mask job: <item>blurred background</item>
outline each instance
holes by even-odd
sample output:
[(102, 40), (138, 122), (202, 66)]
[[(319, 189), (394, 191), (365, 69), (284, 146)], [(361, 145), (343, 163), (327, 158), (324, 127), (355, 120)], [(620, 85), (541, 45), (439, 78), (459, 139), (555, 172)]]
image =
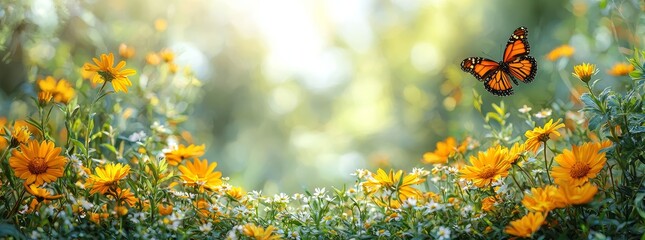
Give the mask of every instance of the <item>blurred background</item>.
[[(219, 163), (218, 168), (235, 185), (267, 192), (301, 192), (303, 188), (351, 185), (355, 169), (398, 168), (410, 171), (415, 166), (432, 167), (421, 162), (423, 153), (434, 150), (436, 142), (452, 135), (460, 141), (468, 137), (484, 140), (483, 117), (473, 106), (474, 90), (483, 96), (483, 111), (490, 110), (490, 104), (503, 100), (512, 113), (525, 104), (537, 111), (554, 103), (568, 104), (571, 98), (568, 87), (580, 87), (570, 74), (573, 65), (584, 61), (597, 64), (601, 70), (598, 77), (613, 79), (603, 70), (622, 60), (638, 42), (637, 34), (630, 31), (642, 13), (638, 1), (534, 0), (507, 1), (389, 0), (244, 0), (232, 1), (210, 0), (127, 1), (69, 0), (0, 0), (0, 115), (13, 120), (33, 114), (26, 108), (30, 96), (35, 96), (34, 81), (46, 75), (74, 80), (77, 87), (83, 83), (79, 68), (86, 62), (102, 53), (118, 53), (120, 44), (124, 43), (136, 51), (127, 64), (139, 73), (130, 79), (164, 119), (161, 124), (178, 124), (192, 134), (189, 138), (196, 144), (206, 144), (205, 158)], [(528, 28), (532, 54), (537, 60), (540, 69), (533, 83), (514, 86), (515, 95), (502, 98), (489, 94), (475, 78), (461, 71), (459, 64), (465, 57), (478, 56), (499, 60), (511, 32), (520, 25)], [(181, 72), (190, 72), (190, 78), (180, 78), (163, 89), (146, 92), (145, 86), (159, 76), (149, 74), (149, 53), (170, 49)], [(557, 59), (547, 59), (546, 54), (564, 43), (576, 48), (573, 55)], [(116, 127), (125, 135), (150, 128), (139, 120)], [(185, 83), (198, 86), (198, 91), (184, 91)], [(518, 127), (516, 135), (521, 136), (527, 127)]]

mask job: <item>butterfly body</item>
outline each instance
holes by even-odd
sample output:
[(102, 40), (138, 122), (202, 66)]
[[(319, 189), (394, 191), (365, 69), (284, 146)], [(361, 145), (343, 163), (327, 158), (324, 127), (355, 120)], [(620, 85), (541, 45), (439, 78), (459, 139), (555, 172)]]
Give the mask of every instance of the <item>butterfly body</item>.
[(530, 48), (527, 37), (529, 31), (524, 27), (518, 27), (510, 37), (505, 48), (502, 61), (496, 61), (481, 57), (470, 57), (463, 60), (461, 64), (462, 70), (472, 74), (475, 78), (484, 83), (485, 89), (493, 94), (500, 96), (507, 96), (513, 94), (511, 80), (515, 85), (519, 85), (517, 79), (527, 84), (534, 79), (537, 72), (537, 63), (533, 57), (529, 56)]

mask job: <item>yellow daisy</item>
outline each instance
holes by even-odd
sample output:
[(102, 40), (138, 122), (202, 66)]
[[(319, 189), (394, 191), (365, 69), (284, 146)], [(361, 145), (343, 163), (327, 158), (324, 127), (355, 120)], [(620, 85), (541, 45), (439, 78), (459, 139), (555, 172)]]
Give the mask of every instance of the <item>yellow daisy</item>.
[(428, 152), (423, 155), (423, 162), (431, 164), (447, 163), (449, 157), (450, 157), (457, 153), (461, 153), (465, 152), (467, 143), (465, 140), (461, 145), (457, 145), (456, 139), (452, 137), (448, 137), (442, 142), (437, 142), (435, 152)]
[(553, 123), (553, 118), (542, 127), (536, 127), (532, 130), (529, 130), (524, 133), (527, 138), (525, 142), (527, 152), (528, 151), (536, 152), (544, 141), (545, 142), (551, 138), (551, 136), (560, 136), (560, 134), (557, 130), (564, 127), (564, 123), (560, 123), (561, 119)]
[(226, 191), (227, 196), (231, 197), (230, 198), (235, 200), (238, 201), (242, 200), (243, 197), (245, 193), (244, 192), (241, 187), (233, 187)]
[(512, 164), (518, 163), (521, 167), (521, 162), (517, 162), (523, 155), (526, 151), (526, 144), (517, 142), (508, 150), (509, 162)]
[(552, 167), (551, 171), (551, 175), (558, 185), (565, 185), (580, 186), (590, 179), (595, 177), (603, 168), (607, 160), (604, 152), (599, 152), (603, 147), (603, 143), (596, 142), (586, 143), (580, 146), (573, 145), (571, 150), (565, 149), (562, 153), (556, 156), (554, 160), (560, 165)]
[(203, 192), (204, 188), (211, 190), (217, 186), (222, 185), (222, 180), (220, 179), (222, 175), (220, 171), (214, 171), (217, 165), (216, 161), (210, 164), (209, 165), (207, 160), (200, 161), (199, 159), (195, 158), (193, 162), (188, 161), (185, 165), (181, 165), (178, 169), (182, 173), (181, 178), (183, 180), (185, 185), (190, 186), (198, 187), (200, 192)]
[(243, 226), (242, 231), (243, 235), (256, 240), (274, 240), (281, 239), (279, 235), (273, 233), (277, 230), (272, 226), (268, 226), (266, 229), (260, 226), (256, 226), (256, 225), (251, 223), (247, 223), (247, 224)]
[(461, 176), (466, 179), (472, 181), (474, 185), (481, 188), (489, 186), (495, 181), (508, 176), (508, 171), (511, 166), (509, 160), (508, 151), (500, 146), (499, 146), (489, 148), (486, 152), (478, 152), (478, 157), (470, 156), (470, 166), (466, 166), (460, 170)]
[(20, 144), (20, 149), (14, 149), (11, 153), (12, 155), (9, 160), (9, 164), (13, 169), (16, 176), (25, 180), (23, 184), (27, 185), (34, 184), (39, 186), (46, 182), (48, 183), (54, 181), (58, 178), (63, 176), (63, 172), (68, 159), (63, 156), (60, 156), (61, 148), (55, 147), (54, 142), (43, 141), (40, 143), (36, 140), (32, 140), (25, 144)]
[(368, 194), (372, 194), (380, 190), (385, 189), (397, 194), (398, 198), (402, 200), (412, 197), (421, 198), (422, 196), (422, 192), (412, 186), (418, 184), (422, 183), (426, 180), (420, 177), (416, 174), (411, 173), (402, 178), (403, 172), (401, 169), (395, 173), (394, 170), (390, 170), (389, 174), (382, 169), (378, 169), (376, 175), (371, 176), (367, 181), (362, 184)]
[(92, 81), (96, 83), (111, 82), (113, 87), (116, 92), (122, 91), (128, 93), (127, 87), (132, 85), (128, 77), (128, 76), (136, 74), (136, 71), (132, 69), (121, 69), (125, 67), (126, 63), (125, 61), (121, 61), (115, 66), (113, 66), (114, 62), (114, 57), (112, 53), (108, 54), (110, 55), (101, 54), (100, 59), (94, 58), (93, 59), (94, 64), (88, 63), (85, 67), (87, 71), (95, 72), (94, 76), (92, 77)]
[(540, 212), (531, 212), (526, 215), (520, 219), (510, 222), (508, 226), (505, 229), (505, 233), (519, 237), (529, 238), (541, 227), (545, 220), (547, 214)]
[(574, 66), (574, 71), (572, 74), (577, 78), (586, 83), (590, 81), (592, 76), (596, 74), (598, 71), (595, 65), (587, 63), (582, 63), (582, 64)]
[(192, 144), (187, 147), (182, 144), (180, 144), (177, 148), (169, 152), (165, 153), (166, 161), (171, 165), (175, 166), (182, 162), (184, 159), (200, 157), (205, 153), (205, 145), (196, 146)]
[(102, 167), (96, 167), (95, 170), (96, 173), (89, 178), (87, 184), (91, 187), (90, 194), (98, 193), (105, 194), (109, 191), (113, 192), (117, 190), (118, 181), (124, 178), (128, 175), (130, 170), (130, 166), (126, 164), (124, 165), (120, 163), (115, 164), (113, 163), (109, 163)]

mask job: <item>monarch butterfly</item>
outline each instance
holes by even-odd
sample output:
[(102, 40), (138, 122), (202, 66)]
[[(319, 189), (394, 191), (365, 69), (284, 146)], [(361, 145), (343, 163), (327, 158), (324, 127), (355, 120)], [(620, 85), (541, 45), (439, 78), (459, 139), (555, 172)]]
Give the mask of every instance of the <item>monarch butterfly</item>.
[(537, 70), (537, 62), (533, 57), (528, 55), (530, 52), (530, 48), (527, 37), (529, 32), (526, 27), (519, 27), (513, 32), (508, 41), (505, 48), (502, 61), (498, 62), (485, 58), (479, 57), (470, 57), (463, 60), (461, 66), (463, 71), (471, 73), (475, 78), (484, 83), (485, 89), (495, 95), (502, 96), (507, 96), (513, 94), (512, 86), (510, 81), (512, 80), (515, 85), (519, 85), (516, 78), (525, 83), (530, 83), (535, 77)]

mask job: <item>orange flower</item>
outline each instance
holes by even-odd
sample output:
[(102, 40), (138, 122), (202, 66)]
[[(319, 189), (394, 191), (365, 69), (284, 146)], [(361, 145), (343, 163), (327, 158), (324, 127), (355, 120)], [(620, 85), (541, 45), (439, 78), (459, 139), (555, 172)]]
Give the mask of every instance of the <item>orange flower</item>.
[(46, 182), (49, 183), (57, 180), (57, 178), (62, 177), (64, 168), (67, 162), (67, 158), (59, 155), (62, 151), (61, 148), (55, 147), (54, 142), (43, 141), (40, 143), (36, 140), (32, 140), (25, 144), (20, 144), (20, 149), (14, 149), (11, 153), (12, 155), (9, 160), (9, 164), (13, 169), (16, 176), (25, 180), (24, 184), (27, 185), (34, 184), (39, 186)]
[(42, 202), (48, 200), (53, 200), (58, 199), (62, 197), (62, 195), (52, 195), (47, 189), (41, 188), (34, 184), (30, 184), (29, 186), (25, 185), (26, 190), (36, 198), (37, 202)]
[(544, 222), (546, 217), (546, 213), (544, 214), (540, 212), (531, 212), (520, 219), (510, 222), (508, 226), (505, 229), (505, 233), (519, 237), (529, 238), (542, 226)]
[(243, 226), (242, 234), (246, 236), (256, 240), (275, 240), (280, 239), (280, 235), (274, 234), (274, 232), (276, 229), (272, 226), (268, 226), (266, 229), (260, 226), (257, 226), (251, 223), (247, 223), (247, 224)]
[(180, 144), (177, 148), (169, 152), (165, 153), (166, 161), (171, 165), (175, 166), (182, 162), (184, 159), (200, 157), (205, 153), (205, 145), (201, 145), (197, 146), (191, 144), (187, 147), (182, 144)]
[(486, 152), (478, 152), (478, 157), (470, 156), (470, 160), (471, 166), (466, 166), (460, 170), (462, 177), (473, 182), (474, 185), (481, 188), (489, 186), (495, 181), (508, 176), (508, 171), (511, 166), (509, 160), (508, 150), (499, 146), (489, 148)]
[(211, 190), (217, 186), (222, 185), (222, 180), (220, 179), (222, 175), (220, 171), (214, 171), (217, 165), (216, 161), (210, 164), (209, 165), (207, 159), (201, 161), (195, 157), (194, 162), (188, 162), (184, 165), (179, 166), (179, 171), (182, 173), (181, 178), (184, 182), (185, 185), (190, 186), (198, 187), (200, 192), (203, 192), (204, 188)]
[(173, 205), (171, 204), (166, 205), (166, 204), (159, 203), (157, 206), (158, 210), (160, 215), (170, 215), (172, 213), (173, 209)]
[(558, 190), (562, 198), (566, 204), (573, 205), (577, 205), (586, 204), (592, 201), (594, 197), (598, 190), (598, 188), (592, 184), (588, 182), (580, 186), (574, 186), (570, 184), (566, 184), (559, 186)]
[(558, 191), (557, 187), (553, 185), (548, 185), (542, 188), (532, 188), (531, 193), (524, 196), (522, 203), (525, 207), (531, 211), (548, 212), (556, 208), (562, 208), (566, 206)]
[(127, 59), (132, 58), (135, 54), (135, 49), (132, 47), (125, 45), (127, 44), (121, 43), (119, 46), (119, 55), (124, 58)]
[(449, 157), (450, 157), (457, 153), (462, 153), (466, 151), (467, 141), (464, 141), (461, 145), (457, 145), (456, 141), (453, 137), (449, 137), (443, 142), (439, 142), (436, 144), (436, 148), (434, 152), (428, 152), (423, 155), (423, 162), (432, 164), (447, 163)]
[(575, 50), (572, 46), (568, 45), (565, 44), (558, 47), (552, 50), (552, 51), (547, 54), (547, 59), (551, 61), (554, 61), (560, 58), (564, 57), (568, 57), (572, 56), (575, 51)]
[(542, 127), (536, 127), (532, 130), (529, 130), (524, 133), (527, 138), (525, 142), (527, 151), (537, 152), (542, 143), (550, 139), (552, 135), (555, 136), (560, 136), (560, 134), (557, 130), (566, 126), (562, 123), (560, 123), (561, 119), (553, 123), (553, 118)]
[(608, 147), (607, 143), (590, 142), (592, 143), (586, 143), (580, 146), (573, 145), (571, 150), (565, 149), (562, 153), (556, 156), (554, 160), (558, 163), (559, 166), (554, 166), (551, 171), (551, 175), (559, 185), (565, 185), (580, 186), (590, 179), (595, 177), (603, 168), (607, 160), (604, 152), (599, 151), (603, 149), (603, 145)]
[(615, 76), (624, 76), (628, 75), (635, 69), (634, 66), (628, 63), (624, 63), (620, 62), (622, 63), (616, 63), (608, 72), (608, 74)]

